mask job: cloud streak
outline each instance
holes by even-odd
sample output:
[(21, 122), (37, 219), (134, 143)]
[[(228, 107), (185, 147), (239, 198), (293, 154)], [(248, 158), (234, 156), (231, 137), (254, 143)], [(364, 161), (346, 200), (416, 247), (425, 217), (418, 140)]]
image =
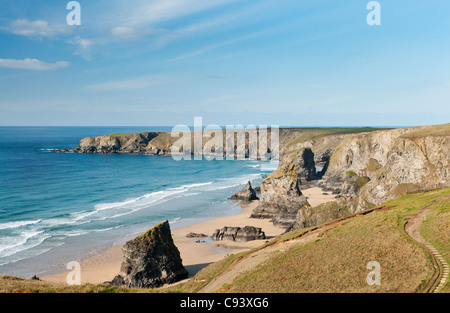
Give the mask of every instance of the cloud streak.
[(0, 67), (10, 68), (14, 69), (35, 70), (41, 71), (54, 70), (67, 67), (71, 64), (68, 62), (60, 61), (53, 63), (49, 63), (34, 59), (27, 58), (23, 60), (11, 59), (0, 59)]
[(132, 11), (127, 13), (127, 17), (123, 21), (125, 25), (147, 25), (172, 20), (190, 15), (204, 11), (234, 2), (236, 0), (213, 0), (215, 1), (207, 0), (159, 0), (150, 2), (141, 0), (137, 3), (134, 3)]
[(72, 31), (66, 25), (62, 25), (50, 24), (46, 21), (42, 20), (29, 21), (28, 19), (18, 19), (12, 22), (11, 22), (7, 30), (13, 34), (25, 36), (30, 37), (52, 37), (60, 35), (67, 35)]

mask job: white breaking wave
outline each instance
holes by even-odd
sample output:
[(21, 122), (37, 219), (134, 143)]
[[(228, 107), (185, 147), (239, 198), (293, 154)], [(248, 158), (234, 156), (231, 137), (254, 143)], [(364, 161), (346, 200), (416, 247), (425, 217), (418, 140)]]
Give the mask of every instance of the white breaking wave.
[(218, 190), (227, 189), (235, 187), (246, 184), (249, 180), (251, 181), (253, 180), (261, 177), (261, 174), (257, 174), (243, 175), (243, 176), (228, 178), (219, 180), (218, 183), (213, 186), (209, 188), (205, 188), (205, 191), (211, 191)]
[(0, 230), (8, 229), (12, 229), (22, 227), (24, 226), (36, 224), (42, 221), (40, 218), (39, 220), (23, 221), (12, 222), (4, 223), (0, 224)]
[(35, 242), (31, 243), (29, 241), (34, 238), (45, 232), (43, 231), (31, 231), (27, 232), (23, 232), (19, 237), (20, 238), (15, 237), (9, 242), (0, 244), (0, 257), (6, 257), (17, 253), (37, 246), (50, 237), (51, 236), (43, 236)]

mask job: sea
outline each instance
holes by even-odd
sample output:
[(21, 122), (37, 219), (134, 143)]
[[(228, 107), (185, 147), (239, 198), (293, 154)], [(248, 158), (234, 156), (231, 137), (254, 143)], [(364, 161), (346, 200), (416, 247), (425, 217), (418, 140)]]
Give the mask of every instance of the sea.
[(100, 252), (113, 245), (121, 245), (161, 221), (168, 220), (172, 229), (223, 216), (237, 214), (242, 210), (239, 203), (227, 199), (235, 192), (239, 191), (249, 180), (257, 186), (267, 174), (276, 169), (277, 163), (246, 160), (185, 160), (177, 161), (168, 156), (106, 154), (55, 153), (51, 149), (75, 148), (83, 137), (119, 133), (129, 133), (149, 131), (170, 131), (172, 127), (0, 127), (0, 274), (29, 278), (34, 275), (45, 275), (60, 271), (70, 262), (80, 260)]

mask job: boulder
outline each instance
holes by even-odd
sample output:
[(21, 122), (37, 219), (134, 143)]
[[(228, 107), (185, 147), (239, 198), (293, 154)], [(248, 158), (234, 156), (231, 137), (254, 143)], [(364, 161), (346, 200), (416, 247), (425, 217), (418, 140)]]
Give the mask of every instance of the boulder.
[(225, 227), (221, 229), (217, 229), (211, 237), (214, 241), (226, 240), (239, 241), (247, 242), (248, 241), (266, 239), (265, 234), (261, 228), (257, 228), (252, 226), (246, 226), (242, 228), (240, 227)]
[(207, 237), (207, 235), (202, 233), (195, 233), (191, 232), (185, 236), (188, 238), (202, 238)]
[(188, 272), (183, 266), (179, 251), (175, 245), (172, 238), (169, 223), (166, 221), (157, 225), (133, 239), (127, 242), (123, 248), (123, 260), (120, 272), (112, 281), (111, 284), (119, 286), (147, 288), (153, 288), (179, 281), (188, 277)]
[(258, 200), (258, 198), (254, 189), (252, 188), (251, 183), (249, 180), (248, 182), (244, 188), (239, 192), (234, 193), (231, 197), (230, 199), (233, 200), (240, 200), (249, 201)]

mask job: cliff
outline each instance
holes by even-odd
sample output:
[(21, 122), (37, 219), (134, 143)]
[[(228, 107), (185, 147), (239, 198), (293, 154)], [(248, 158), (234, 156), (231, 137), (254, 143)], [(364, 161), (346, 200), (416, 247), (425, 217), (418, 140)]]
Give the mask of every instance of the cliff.
[(295, 221), (296, 214), (301, 208), (310, 206), (305, 197), (301, 192), (299, 187), (302, 177), (308, 177), (312, 172), (311, 168), (306, 168), (305, 164), (314, 166), (313, 155), (310, 149), (304, 149), (300, 152), (283, 157), (277, 170), (266, 177), (261, 184), (261, 189), (260, 204), (253, 210), (252, 218), (270, 218), (275, 225), (287, 227)]
[[(76, 148), (55, 149), (54, 152), (89, 153), (116, 153), (162, 155), (171, 155), (173, 146), (176, 154), (177, 149), (184, 145), (179, 142), (181, 134), (186, 135), (186, 133), (158, 132), (144, 132), (142, 133), (123, 133), (83, 138)], [(342, 139), (350, 134), (373, 131), (378, 129), (370, 128), (279, 128), (279, 151), (280, 155), (310, 147), (315, 154), (315, 162), (322, 166), (326, 163), (332, 152)], [(208, 150), (206, 155), (213, 156), (224, 156), (226, 151), (222, 148), (227, 144), (226, 130), (204, 130), (202, 138), (202, 150)], [(267, 140), (267, 153), (271, 152), (272, 131), (269, 127), (266, 132), (256, 131), (256, 137), (246, 133), (242, 144), (237, 141), (238, 134), (234, 133), (234, 142), (230, 142), (236, 153), (240, 149), (244, 149), (246, 158), (252, 157), (247, 153), (250, 146), (264, 149), (260, 144), (260, 135), (264, 136)], [(190, 131), (186, 137), (188, 141), (185, 148), (192, 154), (199, 154), (203, 151), (196, 151), (194, 145), (194, 137), (198, 132)]]
[(326, 182), (324, 186), (334, 190), (343, 197), (357, 197), (359, 201), (351, 208), (354, 212), (364, 210), (369, 205), (375, 206), (394, 198), (409, 193), (446, 187), (450, 186), (450, 166), (449, 162), (450, 148), (450, 124), (389, 130), (348, 136), (338, 145), (330, 160), (328, 170), (324, 177)]

